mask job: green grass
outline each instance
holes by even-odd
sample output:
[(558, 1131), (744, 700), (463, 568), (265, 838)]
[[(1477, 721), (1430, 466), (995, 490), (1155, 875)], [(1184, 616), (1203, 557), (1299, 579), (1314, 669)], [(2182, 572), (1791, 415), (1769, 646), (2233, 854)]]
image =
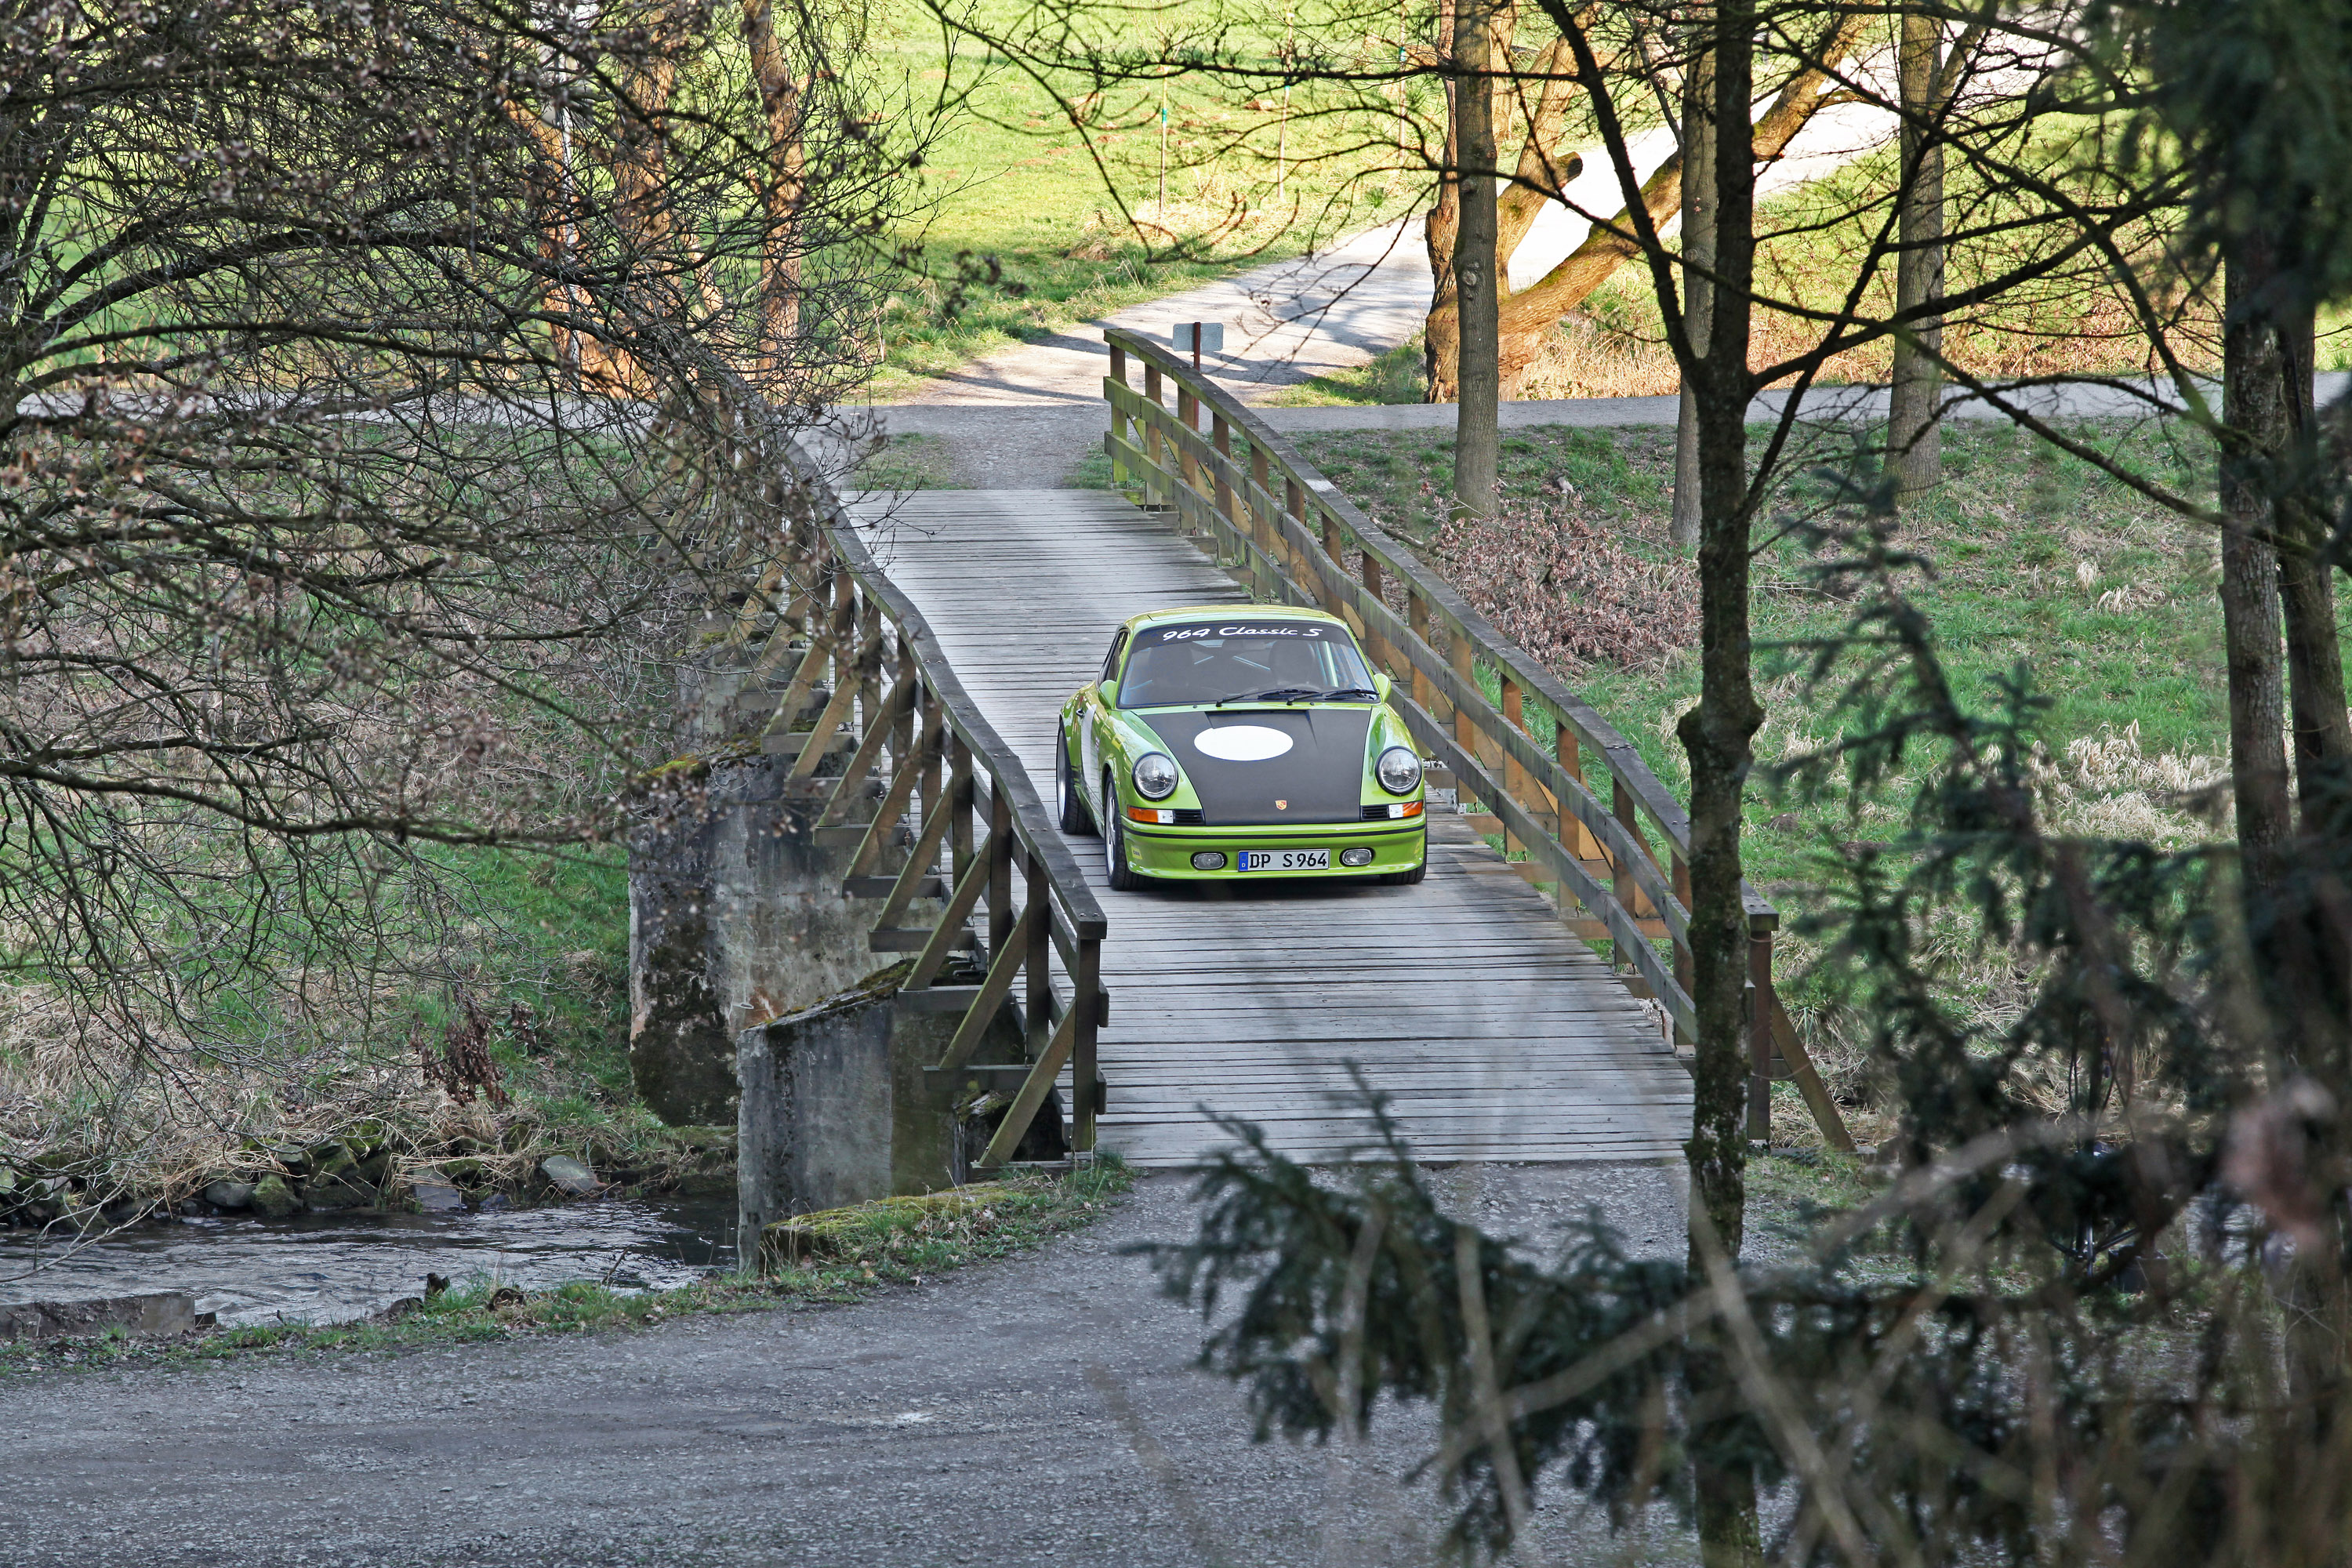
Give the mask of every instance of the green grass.
[(1807, 1149), (1792, 1152), (1780, 1151), (1749, 1160), (1746, 1168), (1747, 1221), (1751, 1237), (1765, 1242), (1772, 1251), (1792, 1254), (1811, 1241), (1824, 1219), (1862, 1207), (1880, 1194), (1884, 1179), (1872, 1173), (1860, 1159), (1826, 1151)]
[(954, 468), (950, 445), (942, 437), (926, 433), (908, 433), (888, 436), (883, 447), (859, 465), (855, 479), (859, 486), (872, 490), (904, 491), (955, 488), (959, 482)]
[[(2226, 741), (2226, 700), (2219, 661), (2220, 616), (2212, 593), (2213, 546), (2207, 534), (2074, 459), (2004, 426), (1958, 425), (1946, 437), (1946, 483), (1904, 516), (1902, 541), (1935, 563), (1934, 578), (1914, 584), (1911, 596), (1931, 616), (1959, 691), (1980, 698), (1995, 677), (2026, 659), (2056, 701), (2051, 733), (2059, 742), (2137, 721), (2145, 751), (2217, 752)], [(1671, 431), (1538, 428), (1506, 435), (1501, 464), (1505, 492), (1532, 500), (1547, 479), (1573, 486), (1587, 515), (1609, 521), (1643, 552), (1662, 553), (1671, 481)], [(1451, 479), (1450, 443), (1443, 435), (1351, 433), (1302, 435), (1301, 449), (1378, 520), (1424, 537)], [(1803, 657), (1789, 645), (1837, 633), (1852, 607), (1816, 587), (1807, 552), (1793, 535), (1766, 533), (1756, 563), (1755, 629), (1767, 680), (1793, 673)], [(1661, 731), (1660, 717), (1696, 699), (1698, 665), (1695, 649), (1654, 670), (1629, 671), (1601, 666), (1570, 677), (1634, 741), (1662, 776), (1679, 776), (1680, 753)], [(2206, 463), (2196, 451), (2116, 436), (2158, 479), (2197, 493), (2207, 488)], [(1810, 700), (1780, 680), (1773, 722), (1798, 723)]]
[[(1272, 203), (1276, 110), (1213, 98), (1197, 78), (1176, 78), (1170, 96), (1168, 206), (1159, 207), (1160, 98), (1141, 88), (1121, 89), (1094, 106), (1092, 136), (1101, 168), (1041, 85), (963, 44), (950, 60), (926, 10), (902, 4), (879, 30), (868, 56), (882, 77), (902, 79), (919, 100), (959, 95), (962, 111), (920, 178), (924, 206), (918, 222), (888, 238), (910, 264), (898, 270), (879, 325), (886, 358), (873, 395), (887, 400), (982, 355), (1302, 250), (1313, 237), (1288, 214), (1316, 215), (1339, 195), (1358, 203), (1352, 228), (1389, 220), (1417, 186), (1385, 177), (1368, 179), (1367, 156), (1351, 149), (1383, 143), (1294, 115), (1283, 206)], [(986, 0), (974, 14), (981, 26), (1003, 27), (1019, 13), (1012, 0)], [(1121, 201), (1133, 215), (1162, 226), (1140, 237), (1119, 214)], [(1089, 85), (1074, 78), (1060, 84), (1067, 99), (1083, 99)], [(1248, 150), (1221, 153), (1226, 138), (1249, 131)]]
[(422, 1301), (397, 1319), (331, 1325), (250, 1325), (214, 1331), (176, 1342), (147, 1342), (114, 1333), (94, 1339), (0, 1344), (0, 1376), (104, 1369), (180, 1368), (225, 1360), (394, 1351), (439, 1345), (649, 1328), (674, 1318), (855, 1302), (887, 1286), (913, 1283), (983, 1260), (1021, 1253), (1104, 1216), (1131, 1186), (1131, 1173), (1114, 1157), (1105, 1156), (1090, 1167), (1064, 1176), (1021, 1175), (971, 1189), (990, 1198), (978, 1214), (951, 1217), (918, 1215), (887, 1205), (860, 1205), (835, 1257), (763, 1276), (728, 1274), (671, 1290), (628, 1293), (584, 1280), (527, 1293), (480, 1276)]
[[(1670, 500), (1673, 432), (1645, 429), (1592, 430), (1555, 426), (1505, 431), (1499, 442), (1498, 469), (1506, 495), (1529, 499), (1546, 495), (1545, 484), (1570, 484), (1590, 509), (1638, 536), (1637, 520), (1663, 515)], [(1453, 487), (1453, 437), (1445, 432), (1342, 431), (1300, 433), (1293, 443), (1379, 524), (1408, 540), (1425, 540), (1436, 525)]]
[(1423, 403), (1427, 385), (1423, 334), (1417, 331), (1409, 341), (1387, 351), (1363, 365), (1328, 374), (1312, 376), (1264, 400), (1268, 406), (1385, 405)]
[(1063, 488), (1084, 489), (1109, 489), (1113, 488), (1113, 470), (1108, 454), (1097, 447), (1089, 450), (1087, 454), (1063, 481)]
[[(514, 1003), (522, 1003), (533, 1015), (531, 1029), (497, 1028), (488, 1045), (519, 1114), (538, 1120), (567, 1145), (597, 1146), (608, 1160), (660, 1143), (662, 1128), (635, 1100), (627, 1054), (628, 878), (624, 853), (609, 847), (559, 856), (455, 849), (436, 853), (436, 862), (463, 887), (465, 907), (440, 963), (449, 973), (466, 975), (482, 1007), (503, 1026)], [(435, 1042), (457, 1015), (449, 995), (434, 991), (416, 998), (419, 1025)]]

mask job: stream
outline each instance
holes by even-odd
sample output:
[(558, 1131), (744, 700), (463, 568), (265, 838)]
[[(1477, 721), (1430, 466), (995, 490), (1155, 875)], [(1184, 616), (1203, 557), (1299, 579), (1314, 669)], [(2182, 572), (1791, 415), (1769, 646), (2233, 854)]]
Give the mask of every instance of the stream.
[(532, 1289), (588, 1279), (629, 1290), (674, 1288), (733, 1265), (736, 1198), (729, 1194), (434, 1214), (345, 1213), (298, 1215), (277, 1220), (236, 1215), (141, 1224), (84, 1242), (63, 1226), (47, 1232), (0, 1228), (0, 1305), (176, 1290), (193, 1293), (197, 1312), (216, 1312), (221, 1324), (333, 1322), (364, 1317), (404, 1297), (422, 1296), (428, 1271), (461, 1283), (478, 1275)]

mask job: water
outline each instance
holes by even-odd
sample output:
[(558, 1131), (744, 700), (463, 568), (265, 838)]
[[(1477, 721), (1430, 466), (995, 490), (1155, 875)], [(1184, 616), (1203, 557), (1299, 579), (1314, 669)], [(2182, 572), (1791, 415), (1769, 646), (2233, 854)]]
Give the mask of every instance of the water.
[(331, 1322), (362, 1318), (404, 1297), (423, 1295), (428, 1271), (461, 1282), (478, 1275), (532, 1289), (588, 1279), (629, 1290), (674, 1288), (733, 1265), (736, 1205), (733, 1194), (681, 1198), (601, 1201), (544, 1207), (445, 1214), (317, 1214), (276, 1220), (234, 1215), (137, 1226), (77, 1247), (70, 1233), (0, 1229), (0, 1304), (181, 1290), (194, 1294), (196, 1310), (216, 1312), (222, 1324)]

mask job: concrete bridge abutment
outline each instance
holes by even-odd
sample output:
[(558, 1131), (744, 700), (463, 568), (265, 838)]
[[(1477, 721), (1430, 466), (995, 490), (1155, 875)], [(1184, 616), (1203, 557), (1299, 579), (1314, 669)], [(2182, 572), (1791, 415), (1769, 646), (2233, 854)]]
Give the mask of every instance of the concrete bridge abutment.
[[(713, 654), (681, 672), (679, 703), (691, 753), (656, 776), (646, 812), (630, 841), (631, 1070), (635, 1089), (650, 1110), (671, 1124), (726, 1124), (736, 1115), (736, 1037), (752, 1023), (803, 1009), (856, 984), (878, 966), (868, 942), (869, 912), (841, 886), (856, 847), (823, 842), (815, 828), (834, 780), (792, 781), (795, 734), (764, 735), (776, 700), (740, 668), (725, 668)], [(809, 700), (820, 708), (829, 694), (820, 687)]]

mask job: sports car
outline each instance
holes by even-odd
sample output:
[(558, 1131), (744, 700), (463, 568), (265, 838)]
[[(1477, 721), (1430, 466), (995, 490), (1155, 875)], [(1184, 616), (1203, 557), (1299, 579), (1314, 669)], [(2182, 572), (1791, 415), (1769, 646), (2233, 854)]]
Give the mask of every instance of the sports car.
[(1274, 606), (1208, 606), (1160, 611), (1130, 618), (1114, 634), (1098, 679), (1073, 694), (1059, 712), (1055, 771), (1060, 824), (1066, 832), (1101, 835), (1111, 888), (1130, 890), (1150, 879), (1188, 880), (1274, 877), (1368, 878), (1407, 883), (1421, 881), (1427, 863), (1423, 765), (1402, 721), (1388, 704), (1389, 678), (1372, 673), (1346, 623), (1320, 611)]

